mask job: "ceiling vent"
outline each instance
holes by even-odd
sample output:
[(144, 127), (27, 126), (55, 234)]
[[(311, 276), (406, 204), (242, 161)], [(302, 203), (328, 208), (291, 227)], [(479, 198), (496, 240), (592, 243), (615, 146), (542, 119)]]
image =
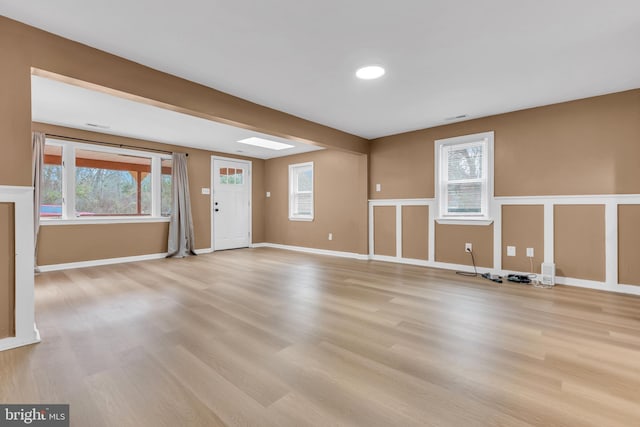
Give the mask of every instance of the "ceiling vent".
[(87, 123), (84, 125), (91, 127), (102, 129), (109, 129), (110, 127), (109, 125), (105, 125), (93, 123)]
[(461, 114), (463, 115), (454, 116), (446, 118), (445, 117), (445, 121), (450, 121), (464, 119), (468, 117), (468, 115), (466, 114)]

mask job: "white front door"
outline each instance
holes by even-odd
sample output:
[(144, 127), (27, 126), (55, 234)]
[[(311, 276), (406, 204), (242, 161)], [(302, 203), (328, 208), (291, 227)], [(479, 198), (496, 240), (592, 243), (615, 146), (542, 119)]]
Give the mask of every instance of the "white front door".
[(221, 250), (248, 247), (250, 242), (250, 162), (227, 160), (214, 158), (212, 167), (213, 193), (212, 197), (213, 245), (213, 250)]

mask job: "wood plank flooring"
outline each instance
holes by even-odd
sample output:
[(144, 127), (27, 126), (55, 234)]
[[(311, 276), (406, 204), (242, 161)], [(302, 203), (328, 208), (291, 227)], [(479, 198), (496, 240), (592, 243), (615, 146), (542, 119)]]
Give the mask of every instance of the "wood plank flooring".
[(549, 290), (508, 283), (500, 285), (478, 278), (457, 277), (453, 272), (386, 263), (351, 260), (261, 248), (220, 252), (181, 260), (161, 260), (48, 273), (36, 277), (36, 315), (43, 343), (0, 353), (0, 403), (70, 403), (73, 426), (528, 426), (640, 426), (640, 297), (559, 286)]

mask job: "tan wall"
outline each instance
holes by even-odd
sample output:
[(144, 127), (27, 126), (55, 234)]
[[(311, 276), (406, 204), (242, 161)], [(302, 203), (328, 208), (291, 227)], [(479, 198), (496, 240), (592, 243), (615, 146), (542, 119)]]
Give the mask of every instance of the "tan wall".
[[(158, 233), (166, 235), (166, 223), (153, 225), (131, 224), (63, 226), (43, 226), (39, 239), (38, 264), (43, 265), (159, 253), (166, 252), (166, 236), (163, 242), (157, 242)], [(111, 143), (116, 143), (134, 146), (189, 153), (188, 160), (189, 179), (195, 237), (195, 248), (200, 249), (211, 248), (211, 226), (210, 195), (201, 195), (201, 188), (209, 188), (211, 184), (211, 156), (216, 155), (234, 158), (251, 160), (253, 169), (252, 180), (253, 201), (252, 206), (252, 238), (254, 242), (264, 242), (264, 160), (255, 159), (207, 151), (97, 133), (39, 123), (33, 123), (34, 130), (52, 134)], [(121, 243), (131, 240), (131, 228), (139, 226), (141, 231), (133, 233), (138, 237), (149, 242), (136, 242), (132, 248), (127, 248)], [(80, 244), (77, 240), (84, 236), (102, 236), (109, 229), (109, 240), (90, 240), (91, 245)], [(78, 246), (84, 247), (81, 251), (76, 250)]]
[(368, 153), (368, 143), (361, 138), (246, 101), (198, 84), (166, 74), (127, 60), (51, 34), (0, 16), (0, 51), (2, 55), (0, 68), (0, 148), (9, 161), (3, 162), (0, 168), (0, 185), (30, 185), (30, 129), (31, 125), (30, 82), (31, 67), (109, 89), (114, 93), (141, 101), (205, 118), (311, 143), (364, 153)]
[(15, 250), (14, 203), (0, 203), (0, 338), (15, 336), (15, 318), (14, 314), (15, 302)]
[[(324, 150), (315, 152), (267, 160), (265, 164), (265, 180), (264, 191), (271, 192), (271, 197), (265, 199), (265, 220), (266, 242), (280, 244), (367, 254), (367, 157), (336, 150)], [(314, 221), (289, 221), (288, 216), (288, 166), (292, 164), (314, 161)], [(328, 241), (328, 233), (333, 233), (333, 241)]]
[(555, 205), (554, 210), (554, 254), (556, 266), (556, 274), (560, 276), (600, 281), (605, 281), (605, 205)]
[[(0, 16), (0, 49), (2, 56), (0, 63), (0, 131), (0, 148), (4, 154), (0, 170), (0, 185), (31, 185), (31, 78), (32, 66), (41, 75), (55, 74), (69, 78), (69, 82), (79, 84), (77, 80), (82, 81), (84, 86), (104, 90), (118, 95), (181, 112), (254, 130), (311, 143), (364, 153), (368, 152), (368, 143), (361, 138), (252, 103), (206, 87), (175, 77), (25, 25)], [(191, 154), (189, 159), (190, 179), (197, 248), (210, 248), (209, 198), (200, 194), (199, 188), (210, 186), (209, 155), (214, 154), (200, 150), (177, 148)], [(253, 159), (253, 242), (265, 241), (264, 212), (263, 161)], [(59, 241), (49, 241), (56, 233), (44, 232), (40, 264), (45, 265), (60, 254), (48, 254), (49, 248), (60, 249)], [(116, 257), (127, 256), (116, 247), (104, 252)], [(127, 237), (120, 227), (111, 227), (112, 231), (123, 238)], [(61, 257), (70, 262), (78, 260), (75, 256)], [(77, 137), (82, 131), (68, 131)], [(99, 140), (112, 140), (107, 136), (100, 136)], [(93, 259), (97, 254), (82, 254)], [(141, 145), (159, 146), (142, 141)], [(366, 216), (360, 222), (366, 227)], [(94, 137), (80, 136), (91, 139), (98, 139)], [(241, 157), (222, 154), (226, 157)]]
[(493, 225), (485, 226), (463, 225), (448, 225), (436, 223), (435, 230), (435, 261), (441, 262), (468, 265), (472, 265), (472, 259), (469, 253), (465, 253), (465, 243), (472, 243), (473, 253), (475, 260), (476, 266), (493, 268)]
[[(544, 205), (504, 205), (502, 208), (502, 269), (521, 272), (531, 272), (531, 264), (529, 259), (526, 255), (526, 248), (534, 248), (533, 267), (533, 272), (540, 273), (541, 264), (544, 260)], [(516, 246), (516, 257), (507, 256), (507, 246)]]
[(374, 222), (374, 254), (386, 256), (396, 256), (397, 252), (396, 241), (396, 210), (395, 206), (376, 206), (373, 208)]
[[(591, 194), (640, 193), (640, 170), (637, 166), (640, 150), (640, 89), (525, 110), (381, 138), (371, 142), (369, 191), (371, 198), (434, 198), (434, 140), (494, 130), (495, 134), (495, 196), (570, 195)], [(381, 184), (381, 192), (375, 192), (375, 183)]]
[[(581, 195), (602, 194), (640, 194), (640, 170), (637, 166), (640, 151), (640, 88), (629, 91), (514, 112), (380, 138), (371, 142), (370, 159), (369, 195), (371, 199), (434, 198), (434, 140), (489, 131), (495, 131), (495, 196)], [(604, 208), (563, 207), (555, 210), (560, 219), (556, 226), (555, 255), (558, 275), (595, 280), (604, 280)], [(501, 248), (504, 269), (527, 272), (530, 268), (525, 247), (534, 247), (536, 271), (544, 256), (543, 207), (507, 207), (504, 212)], [(469, 256), (463, 252), (464, 242), (473, 241), (475, 254), (480, 260), (479, 265), (492, 266), (493, 235), (484, 227), (436, 225), (436, 261), (469, 264)], [(630, 283), (640, 283), (640, 271), (635, 271), (630, 260), (638, 255), (631, 240), (621, 243), (620, 275)], [(630, 213), (624, 212), (620, 216), (628, 222), (629, 235), (640, 229)], [(517, 257), (506, 257), (506, 245), (516, 245)], [(381, 192), (375, 192), (375, 184), (381, 184)]]
[(619, 283), (631, 285), (640, 285), (640, 205), (619, 205), (618, 210), (618, 267)]
[(168, 223), (133, 223), (90, 225), (59, 225), (42, 227), (40, 233), (40, 241), (38, 249), (38, 261), (40, 265), (60, 264), (74, 262), (162, 253), (167, 251)]
[(429, 206), (402, 206), (402, 257), (407, 258), (424, 260), (428, 260), (428, 244)]

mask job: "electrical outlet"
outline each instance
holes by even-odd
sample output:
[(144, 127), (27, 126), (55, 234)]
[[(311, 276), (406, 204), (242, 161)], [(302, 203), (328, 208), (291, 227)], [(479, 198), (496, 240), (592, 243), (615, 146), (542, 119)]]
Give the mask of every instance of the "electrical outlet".
[(266, 197), (268, 198), (271, 197), (271, 194), (268, 190), (266, 193)]
[(532, 258), (534, 257), (534, 248), (526, 248), (526, 256)]
[(472, 243), (465, 243), (465, 252), (472, 252)]
[(380, 192), (381, 190), (381, 184), (376, 184), (376, 192)]
[(514, 246), (507, 246), (507, 256), (512, 256), (510, 257), (516, 256), (516, 247)]
[(333, 240), (333, 235), (334, 234), (330, 233), (328, 235), (328, 240), (331, 241)]

